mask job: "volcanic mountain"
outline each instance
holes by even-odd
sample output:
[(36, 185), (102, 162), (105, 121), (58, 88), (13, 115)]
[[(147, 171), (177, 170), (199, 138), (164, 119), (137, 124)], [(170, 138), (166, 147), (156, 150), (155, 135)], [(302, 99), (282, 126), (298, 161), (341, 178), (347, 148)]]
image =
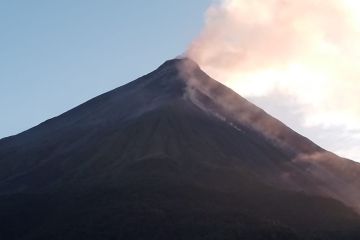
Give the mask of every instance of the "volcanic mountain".
[(63, 114), (18, 135), (2, 139), (0, 145), (0, 239), (230, 239), (360, 239), (360, 165), (328, 152), (286, 126), (220, 83), (212, 79), (191, 60), (186, 58), (167, 61), (153, 72), (123, 86), (95, 98)]

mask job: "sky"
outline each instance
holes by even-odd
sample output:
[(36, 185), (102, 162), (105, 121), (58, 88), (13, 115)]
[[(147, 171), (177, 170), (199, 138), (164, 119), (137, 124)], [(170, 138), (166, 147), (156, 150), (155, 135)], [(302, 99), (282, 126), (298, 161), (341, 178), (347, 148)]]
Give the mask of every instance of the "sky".
[(137, 0), (128, 1), (122, 0), (63, 0), (59, 1), (37, 0), (32, 1), (20, 0), (0, 1), (0, 138), (16, 134), (64, 112), (100, 94), (129, 82), (153, 70), (166, 60), (174, 58), (183, 53), (202, 27), (204, 14), (211, 1), (207, 0), (188, 1), (162, 0), (153, 1)]
[(360, 5), (354, 0), (329, 0), (325, 1), (295, 0), (206, 0), (188, 1), (162, 0), (152, 1), (136, 0), (130, 1), (120, 0), (72, 0), (52, 1), (40, 0), (28, 1), (26, 0), (0, 1), (0, 138), (16, 134), (58, 115), (96, 96), (133, 80), (153, 70), (163, 62), (186, 52), (210, 75), (233, 89), (285, 123), (295, 130), (311, 139), (321, 146), (342, 156), (360, 161), (360, 109), (359, 80), (360, 47), (355, 47), (360, 40), (360, 18), (344, 9), (342, 3), (348, 3), (351, 9), (360, 11)]

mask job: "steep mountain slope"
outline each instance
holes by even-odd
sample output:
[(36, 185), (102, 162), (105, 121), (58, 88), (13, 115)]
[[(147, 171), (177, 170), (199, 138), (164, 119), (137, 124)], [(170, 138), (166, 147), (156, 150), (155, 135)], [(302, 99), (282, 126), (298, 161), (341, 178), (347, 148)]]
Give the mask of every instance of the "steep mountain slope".
[[(336, 198), (360, 211), (360, 165), (350, 160), (341, 158), (319, 147), (309, 140), (298, 134), (276, 119), (272, 117), (237, 94), (204, 74), (193, 61), (185, 61), (180, 64), (181, 74), (185, 79), (190, 79), (188, 93), (191, 99), (194, 103), (205, 111), (209, 112), (227, 122), (237, 129), (251, 128), (263, 138), (267, 138), (275, 146), (288, 154), (290, 161), (286, 161), (286, 165), (291, 168), (282, 169), (279, 185), (285, 182), (290, 183), (291, 189), (297, 188), (307, 192), (312, 192), (311, 188), (316, 188), (314, 194), (322, 194)], [(311, 186), (303, 184), (306, 182), (311, 183)]]
[(332, 155), (290, 129), (229, 89), (207, 76), (195, 63), (188, 59), (174, 59), (166, 62), (155, 71), (128, 84), (93, 99), (72, 110), (18, 135), (0, 140), (0, 210), (0, 237), (8, 239), (353, 239), (360, 236), (360, 217), (355, 212), (360, 187), (359, 178), (360, 168), (358, 164)]

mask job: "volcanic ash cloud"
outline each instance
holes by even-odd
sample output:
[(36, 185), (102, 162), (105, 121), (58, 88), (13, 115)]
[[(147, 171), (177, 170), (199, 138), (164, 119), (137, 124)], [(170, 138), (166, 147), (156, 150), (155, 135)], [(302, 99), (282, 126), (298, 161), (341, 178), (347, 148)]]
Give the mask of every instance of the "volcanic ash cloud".
[[(347, 141), (351, 140), (351, 144), (360, 144), (360, 137), (357, 133), (360, 127), (360, 18), (357, 13), (360, 12), (360, 2), (347, 0), (329, 0), (323, 1), (299, 0), (225, 0), (213, 4), (207, 11), (204, 29), (191, 45), (188, 50), (187, 55), (199, 63), (211, 76), (227, 85), (245, 97), (254, 98), (268, 99), (268, 106), (272, 104), (271, 99), (275, 92), (279, 96), (284, 96), (283, 102), (291, 97), (291, 108), (283, 110), (300, 113), (302, 128), (318, 126), (324, 129), (335, 127), (344, 129), (348, 134)], [(342, 153), (347, 149), (336, 149)]]

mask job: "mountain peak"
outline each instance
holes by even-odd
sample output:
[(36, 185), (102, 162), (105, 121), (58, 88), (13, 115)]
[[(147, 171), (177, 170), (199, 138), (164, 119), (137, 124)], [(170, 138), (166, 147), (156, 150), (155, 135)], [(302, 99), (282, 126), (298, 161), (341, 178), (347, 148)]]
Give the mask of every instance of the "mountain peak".
[[(157, 73), (162, 75), (165, 74), (167, 75), (167, 79), (174, 79), (176, 76), (177, 80), (179, 80), (187, 82), (190, 81), (193, 76), (200, 73), (200, 78), (205, 78), (203, 77), (207, 76), (205, 72), (203, 72), (198, 64), (193, 60), (187, 57), (180, 57), (182, 58), (177, 58), (168, 60), (166, 61), (156, 69), (153, 73)], [(160, 80), (160, 78), (157, 79)]]
[(137, 89), (143, 96), (147, 96), (152, 95), (157, 98), (164, 98), (164, 97), (168, 100), (183, 97), (186, 92), (186, 89), (190, 81), (194, 80), (194, 76), (197, 75), (196, 78), (203, 79), (207, 77), (207, 76), (200, 68), (198, 64), (194, 61), (188, 58), (174, 58), (176, 59), (167, 60), (154, 71), (128, 84), (128, 88), (130, 87), (132, 90)]
[(194, 68), (192, 69), (200, 68), (198, 64), (193, 60), (187, 57), (179, 57), (177, 58), (171, 59), (164, 62), (158, 69), (169, 68), (178, 68), (182, 66), (183, 65), (185, 65)]

